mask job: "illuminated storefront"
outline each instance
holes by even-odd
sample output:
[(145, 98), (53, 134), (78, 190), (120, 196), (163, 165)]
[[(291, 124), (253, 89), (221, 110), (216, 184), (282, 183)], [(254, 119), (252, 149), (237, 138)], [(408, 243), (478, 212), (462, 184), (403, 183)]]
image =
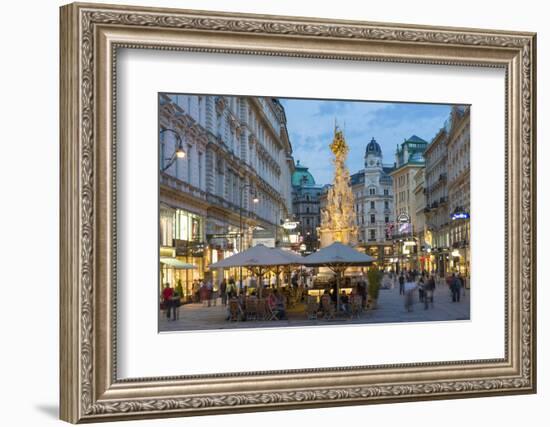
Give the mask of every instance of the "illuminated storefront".
[(189, 302), (193, 300), (198, 280), (204, 277), (205, 264), (204, 259), (204, 217), (185, 210), (173, 208), (165, 205), (161, 205), (159, 214), (160, 224), (159, 230), (160, 256), (174, 258), (185, 263), (195, 265), (195, 269), (177, 269), (165, 264), (160, 264), (160, 290), (167, 283), (172, 287), (180, 291), (185, 302)]

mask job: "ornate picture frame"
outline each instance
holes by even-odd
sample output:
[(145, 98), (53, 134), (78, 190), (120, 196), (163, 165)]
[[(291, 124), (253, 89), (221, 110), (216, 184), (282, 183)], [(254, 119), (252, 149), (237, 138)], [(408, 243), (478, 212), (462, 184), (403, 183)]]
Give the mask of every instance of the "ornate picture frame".
[[(315, 19), (76, 3), (61, 7), (60, 119), (61, 151), (60, 251), (60, 418), (71, 423), (304, 408), (527, 393), (536, 392), (536, 125), (536, 35), (531, 33)], [(186, 51), (405, 63), (495, 67), (505, 69), (506, 136), (505, 289), (505, 357), (501, 359), (304, 369), (285, 371), (226, 373), (169, 377), (122, 379), (117, 378), (116, 289), (116, 124), (116, 64), (118, 48)]]

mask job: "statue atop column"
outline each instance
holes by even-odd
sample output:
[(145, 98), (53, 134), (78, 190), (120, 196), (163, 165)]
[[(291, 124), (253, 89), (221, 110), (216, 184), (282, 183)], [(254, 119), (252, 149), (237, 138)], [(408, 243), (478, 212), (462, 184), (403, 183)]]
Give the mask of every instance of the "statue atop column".
[(354, 198), (350, 184), (350, 175), (345, 163), (349, 149), (346, 143), (343, 132), (335, 125), (334, 136), (330, 148), (334, 156), (333, 162), (334, 166), (334, 177), (332, 186), (328, 191), (326, 208), (322, 210), (320, 232), (321, 247), (325, 247), (336, 241), (349, 245), (353, 245), (357, 244), (358, 234), (358, 228), (355, 222), (354, 203)]

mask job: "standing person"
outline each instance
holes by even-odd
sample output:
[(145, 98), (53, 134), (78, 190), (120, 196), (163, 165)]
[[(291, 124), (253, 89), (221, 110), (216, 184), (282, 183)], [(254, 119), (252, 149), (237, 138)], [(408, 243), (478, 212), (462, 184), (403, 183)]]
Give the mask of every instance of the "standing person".
[(206, 285), (207, 284), (203, 281), (199, 281), (200, 285), (199, 291), (200, 297), (200, 302), (205, 306), (207, 302), (207, 297), (208, 297), (207, 293), (208, 291)]
[(297, 273), (294, 273), (291, 279), (291, 283), (294, 288), (298, 287), (298, 277)]
[(162, 292), (162, 296), (164, 304), (166, 311), (166, 315), (168, 319), (170, 318), (172, 306), (173, 304), (172, 298), (174, 295), (174, 290), (170, 287), (169, 283), (165, 283), (165, 287)]
[(212, 304), (213, 292), (213, 285), (211, 281), (210, 280), (206, 280), (206, 289), (207, 305), (209, 308)]
[(405, 307), (408, 312), (414, 311), (413, 310), (413, 294), (417, 286), (414, 280), (414, 276), (412, 274), (408, 274), (407, 277), (406, 281), (404, 285), (405, 301)]
[(425, 286), (424, 277), (422, 274), (419, 279), (417, 285), (418, 286), (419, 300), (420, 302), (424, 302), (425, 298)]
[(400, 295), (404, 295), (405, 293), (405, 286), (404, 288), (405, 282), (405, 278), (403, 274), (403, 272), (402, 271), (399, 277), (399, 293)]
[(225, 306), (227, 305), (227, 293), (228, 289), (226, 280), (227, 279), (223, 278), (220, 284), (219, 288), (221, 299), (222, 305)]
[(193, 282), (193, 290), (194, 302), (200, 302), (200, 285), (198, 281), (198, 280), (195, 279)]
[(451, 283), (450, 287), (451, 287), (452, 298), (452, 302), (460, 302), (460, 283), (458, 279), (455, 274), (454, 272), (451, 277)]
[(434, 294), (435, 288), (435, 279), (433, 275), (431, 275), (428, 279), (425, 286), (424, 308), (426, 309), (430, 308), (429, 307), (430, 302), (433, 309)]
[(237, 289), (235, 281), (233, 277), (230, 277), (228, 282), (227, 289), (227, 294), (229, 299), (230, 299), (237, 296)]
[(466, 288), (466, 284), (465, 277), (461, 275), (460, 271), (458, 274), (458, 279), (460, 283), (460, 286), (462, 290), (462, 295), (465, 296), (466, 294), (465, 290)]
[(363, 309), (365, 309), (367, 302), (367, 287), (365, 281), (363, 277), (361, 277), (357, 285), (357, 292), (361, 297), (361, 304)]

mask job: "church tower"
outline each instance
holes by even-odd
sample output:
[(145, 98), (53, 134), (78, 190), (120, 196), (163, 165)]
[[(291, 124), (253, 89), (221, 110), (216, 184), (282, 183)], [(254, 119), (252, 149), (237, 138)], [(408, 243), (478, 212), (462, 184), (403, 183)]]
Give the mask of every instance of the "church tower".
[(366, 185), (379, 186), (379, 179), (383, 171), (382, 161), (383, 157), (381, 148), (374, 138), (367, 144), (365, 151), (365, 181)]
[(375, 169), (379, 170), (382, 169), (382, 151), (380, 146), (373, 137), (367, 145), (365, 152), (365, 169)]

